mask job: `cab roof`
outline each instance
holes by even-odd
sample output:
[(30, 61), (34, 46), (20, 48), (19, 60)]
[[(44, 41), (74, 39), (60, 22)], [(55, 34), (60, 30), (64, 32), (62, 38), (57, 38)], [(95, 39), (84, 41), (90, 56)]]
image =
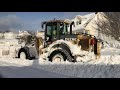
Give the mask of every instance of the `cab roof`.
[(49, 21), (45, 21), (41, 22), (45, 24), (46, 23), (56, 22), (61, 23), (63, 23), (69, 24), (71, 23), (64, 20), (50, 20)]

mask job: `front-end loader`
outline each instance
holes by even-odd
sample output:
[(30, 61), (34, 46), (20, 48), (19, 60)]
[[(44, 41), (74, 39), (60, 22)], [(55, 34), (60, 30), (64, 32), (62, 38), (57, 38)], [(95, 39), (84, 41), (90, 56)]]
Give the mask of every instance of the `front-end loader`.
[[(43, 48), (47, 53), (47, 57), (49, 61), (64, 61), (68, 60), (68, 61), (72, 62), (76, 61), (76, 57), (81, 55), (82, 56), (81, 50), (82, 51), (90, 51), (92, 46), (94, 46), (91, 42), (92, 41), (95, 39), (96, 39), (95, 36), (90, 35), (85, 33), (81, 33), (73, 34), (72, 31), (72, 25), (75, 23), (71, 21), (59, 20), (49, 20), (51, 21), (46, 21), (42, 22), (41, 27), (42, 25), (42, 29), (43, 27), (45, 32), (44, 37)], [(95, 47), (93, 48), (97, 50), (96, 53), (101, 50), (99, 49), (98, 51)], [(70, 26), (70, 30), (68, 30), (68, 26)], [(97, 46), (97, 43), (97, 42), (93, 44), (96, 44)]]

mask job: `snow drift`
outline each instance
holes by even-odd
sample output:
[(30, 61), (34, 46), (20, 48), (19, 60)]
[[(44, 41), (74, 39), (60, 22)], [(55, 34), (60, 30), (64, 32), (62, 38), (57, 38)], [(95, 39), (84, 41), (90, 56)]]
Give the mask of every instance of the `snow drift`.
[(101, 56), (101, 58), (96, 60), (94, 55), (95, 54), (90, 52), (88, 53), (87, 54), (87, 55), (83, 57), (79, 57), (77, 60), (79, 61), (75, 63), (69, 62), (63, 62), (59, 63), (55, 62), (50, 62), (46, 60), (45, 60), (41, 58), (45, 56), (43, 55), (41, 55), (39, 60), (23, 60), (12, 58), (14, 59), (10, 58), (0, 58), (0, 62), (6, 62), (10, 64), (6, 66), (16, 65), (18, 67), (28, 66), (40, 69), (44, 69), (43, 70), (57, 73), (69, 76), (84, 78), (119, 78), (120, 76), (120, 71), (119, 73), (120, 65), (120, 59), (119, 61), (120, 55), (120, 49), (112, 48), (104, 48), (106, 49), (102, 49)]

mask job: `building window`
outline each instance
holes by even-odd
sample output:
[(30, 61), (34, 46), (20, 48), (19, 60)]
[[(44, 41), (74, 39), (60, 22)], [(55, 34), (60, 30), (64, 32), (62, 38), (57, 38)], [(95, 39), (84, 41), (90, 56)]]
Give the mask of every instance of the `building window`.
[(75, 24), (72, 26), (75, 27)]
[(79, 24), (81, 24), (81, 21), (79, 21)]
[(76, 25), (78, 25), (78, 22), (76, 22)]
[(78, 22), (77, 20), (76, 25), (79, 25), (79, 21)]

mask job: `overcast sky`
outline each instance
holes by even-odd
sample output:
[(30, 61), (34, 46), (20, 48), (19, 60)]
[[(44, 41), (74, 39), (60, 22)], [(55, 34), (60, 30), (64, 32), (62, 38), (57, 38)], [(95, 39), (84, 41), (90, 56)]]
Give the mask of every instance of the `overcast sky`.
[(83, 15), (91, 13), (92, 12), (0, 12), (0, 31), (11, 30), (11, 31), (26, 30), (41, 30), (41, 22), (45, 20), (50, 20), (55, 18), (58, 19), (71, 19), (75, 17), (77, 15)]

